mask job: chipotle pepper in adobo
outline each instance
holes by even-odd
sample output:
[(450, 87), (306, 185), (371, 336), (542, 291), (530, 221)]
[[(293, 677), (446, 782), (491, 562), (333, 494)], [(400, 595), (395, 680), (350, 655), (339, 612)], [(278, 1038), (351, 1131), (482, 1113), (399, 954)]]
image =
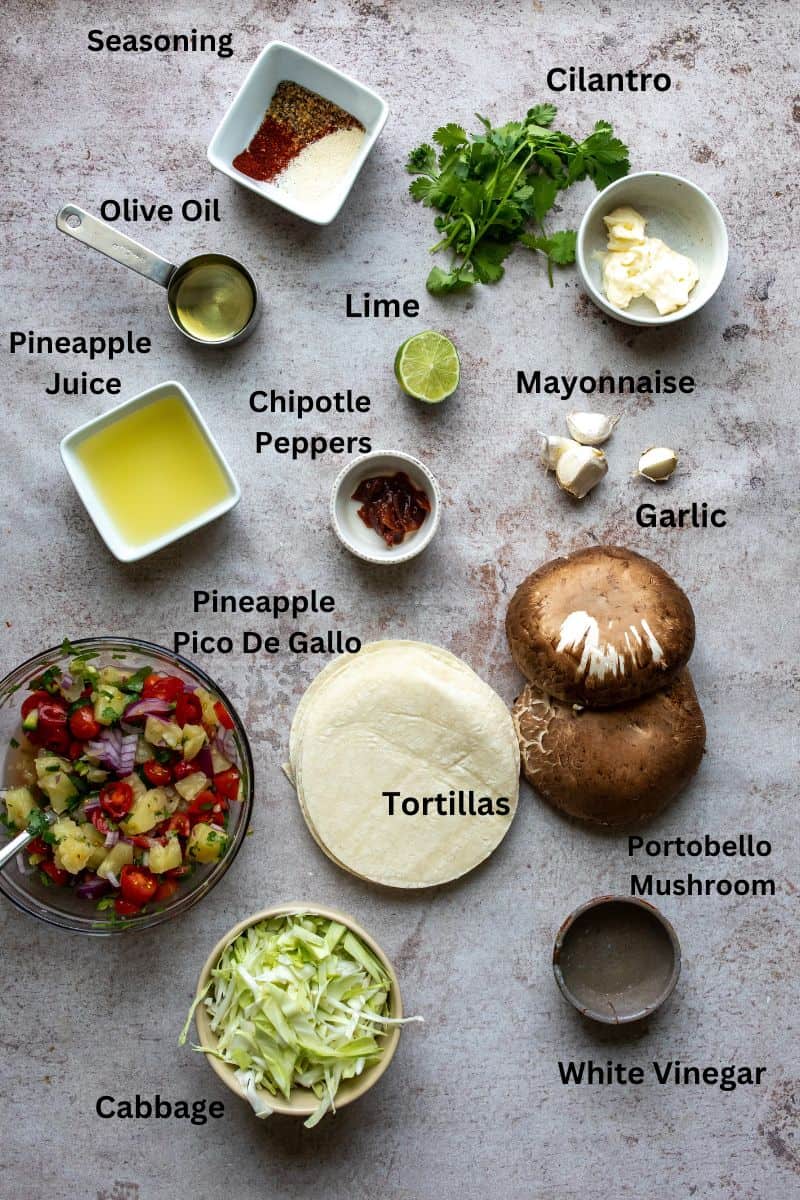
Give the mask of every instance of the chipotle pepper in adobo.
[(362, 480), (351, 499), (363, 502), (357, 513), (367, 526), (371, 528), (382, 537), (388, 546), (400, 545), (407, 533), (419, 529), (432, 507), (426, 493), (414, 485), (408, 475), (403, 471), (390, 475), (377, 476)]

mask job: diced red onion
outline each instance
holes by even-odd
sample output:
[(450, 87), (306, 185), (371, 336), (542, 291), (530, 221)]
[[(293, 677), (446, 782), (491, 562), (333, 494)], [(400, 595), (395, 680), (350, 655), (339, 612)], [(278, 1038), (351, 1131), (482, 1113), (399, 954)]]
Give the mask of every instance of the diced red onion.
[(201, 771), (210, 778), (214, 773), (211, 752), (209, 746), (204, 744), (201, 749), (192, 761), (192, 765), (196, 770)]
[(138, 734), (131, 733), (123, 736), (122, 732), (118, 729), (105, 729), (98, 737), (86, 744), (85, 753), (108, 766), (119, 775), (124, 776), (128, 775), (134, 770), (136, 749), (138, 742)]
[(18, 869), (23, 876), (29, 876), (36, 872), (37, 867), (29, 862), (25, 851), (20, 851), (16, 856), (16, 861)]
[(109, 871), (106, 876), (106, 878), (110, 886), (114, 888), (119, 888), (120, 884), (119, 880), (116, 875)]
[(120, 776), (128, 776), (133, 772), (135, 764), (136, 751), (138, 743), (138, 734), (122, 736), (117, 769)]
[(114, 770), (118, 770), (119, 761), (122, 739), (121, 731), (114, 729), (104, 729), (97, 737), (86, 744), (85, 752), (91, 757), (107, 764)]
[(238, 766), (238, 758), (235, 738), (232, 730), (224, 730), (220, 727), (216, 733), (214, 741), (216, 749), (228, 760)]
[(68, 672), (64, 672), (59, 679), (60, 686), (67, 689), (72, 687), (74, 682), (73, 676)]
[(101, 807), (100, 803), (98, 799), (94, 799), (86, 802), (82, 807), (82, 811), (84, 815), (90, 818), (92, 813), (98, 811)]
[(120, 836), (118, 831), (111, 830), (106, 835), (104, 845), (109, 848), (114, 846), (118, 841)]
[(169, 713), (172, 708), (171, 703), (163, 699), (154, 697), (136, 700), (123, 712), (123, 719), (129, 721), (138, 717), (152, 715), (163, 715)]
[(85, 876), (75, 889), (75, 894), (82, 899), (93, 900), (101, 898), (109, 889), (111, 885), (110, 879), (105, 879), (96, 875)]

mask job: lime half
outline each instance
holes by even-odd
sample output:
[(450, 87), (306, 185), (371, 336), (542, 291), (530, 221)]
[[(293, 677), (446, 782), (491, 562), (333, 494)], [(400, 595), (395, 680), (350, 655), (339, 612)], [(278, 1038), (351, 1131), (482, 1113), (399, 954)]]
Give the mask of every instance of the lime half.
[(458, 386), (460, 378), (460, 360), (455, 346), (446, 336), (434, 331), (426, 331), (408, 338), (399, 348), (395, 357), (394, 370), (399, 385), (406, 394), (424, 402), (434, 404), (442, 401), (453, 394)]

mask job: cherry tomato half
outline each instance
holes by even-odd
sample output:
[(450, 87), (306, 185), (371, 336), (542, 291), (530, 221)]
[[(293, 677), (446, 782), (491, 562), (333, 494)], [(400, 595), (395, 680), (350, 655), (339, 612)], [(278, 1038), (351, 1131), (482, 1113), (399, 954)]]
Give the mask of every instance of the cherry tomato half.
[(158, 885), (154, 898), (154, 902), (164, 902), (169, 900), (176, 894), (179, 889), (179, 885), (175, 879), (167, 879)]
[(140, 911), (141, 905), (132, 902), (127, 900), (121, 896), (115, 898), (114, 907), (117, 914), (121, 916), (131, 916), (135, 915)]
[(146, 778), (154, 787), (165, 786), (172, 782), (172, 773), (170, 769), (167, 765), (160, 763), (154, 759), (146, 761), (143, 765), (143, 772)]
[(187, 813), (175, 813), (168, 819), (166, 832), (176, 832), (179, 837), (189, 837), (191, 832), (191, 823)]
[(41, 703), (46, 702), (50, 702), (52, 698), (51, 694), (43, 690), (37, 690), (30, 694), (23, 702), (21, 708), (21, 714), (24, 719), (33, 709), (38, 708)]
[(202, 720), (202, 706), (198, 698), (190, 693), (183, 692), (177, 699), (173, 719), (180, 727), (189, 724), (196, 725)]
[(68, 750), (70, 741), (68, 729), (67, 704), (59, 698), (55, 698), (44, 692), (35, 692), (23, 703), (22, 710), (23, 717), (27, 716), (34, 708), (38, 709), (38, 722), (36, 728), (28, 732), (29, 740), (36, 746), (49, 749), (58, 754), (63, 754)]
[(189, 804), (187, 811), (190, 817), (206, 816), (210, 813), (218, 803), (218, 798), (213, 791), (206, 789), (197, 794)]
[(214, 711), (221, 726), (227, 730), (232, 730), (234, 727), (233, 719), (227, 709), (221, 701), (217, 701), (214, 705)]
[(99, 808), (91, 810), (90, 819), (95, 828), (103, 835), (107, 835), (111, 830), (105, 815)]
[(149, 834), (144, 834), (142, 835), (132, 835), (129, 839), (132, 844), (142, 849), (150, 849), (154, 842), (161, 840)]
[(193, 870), (193, 864), (182, 864), (181, 866), (170, 869), (162, 874), (171, 879), (179, 879), (184, 878), (192, 874)]
[(104, 785), (99, 796), (101, 806), (112, 820), (121, 821), (133, 806), (133, 790), (129, 784), (122, 782), (118, 782)]
[(57, 886), (64, 886), (68, 882), (69, 876), (67, 871), (60, 868), (51, 859), (40, 864), (40, 868)]
[(172, 702), (176, 701), (183, 693), (184, 685), (182, 680), (175, 676), (167, 675), (151, 674), (145, 678), (142, 691), (142, 699), (152, 698)]
[(49, 848), (42, 838), (37, 836), (29, 842), (25, 849), (26, 853), (30, 855), (39, 855), (48, 856), (50, 851)]
[(132, 904), (142, 906), (152, 899), (158, 887), (158, 880), (148, 869), (127, 864), (121, 869), (120, 880), (120, 886), (122, 898)]
[(232, 766), (228, 769), (215, 775), (214, 778), (214, 785), (218, 793), (230, 801), (234, 801), (238, 798), (239, 790), (240, 773), (237, 768)]
[(191, 762), (179, 761), (173, 765), (172, 770), (173, 779), (177, 782), (185, 778), (194, 773), (197, 769)]
[(93, 706), (89, 704), (75, 710), (69, 718), (69, 728), (74, 738), (81, 740), (88, 740), (97, 736), (100, 731), (100, 724), (95, 720)]

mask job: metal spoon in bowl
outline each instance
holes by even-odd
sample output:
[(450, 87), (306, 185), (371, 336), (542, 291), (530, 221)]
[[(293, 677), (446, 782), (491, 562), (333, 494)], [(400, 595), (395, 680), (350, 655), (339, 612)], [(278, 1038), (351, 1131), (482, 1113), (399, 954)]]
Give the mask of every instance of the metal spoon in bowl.
[[(6, 866), (19, 852), (23, 851), (36, 836), (25, 829), (18, 834), (9, 842), (0, 848), (0, 869)], [(44, 811), (44, 816), (50, 826), (55, 820), (57, 815), (50, 811)]]

